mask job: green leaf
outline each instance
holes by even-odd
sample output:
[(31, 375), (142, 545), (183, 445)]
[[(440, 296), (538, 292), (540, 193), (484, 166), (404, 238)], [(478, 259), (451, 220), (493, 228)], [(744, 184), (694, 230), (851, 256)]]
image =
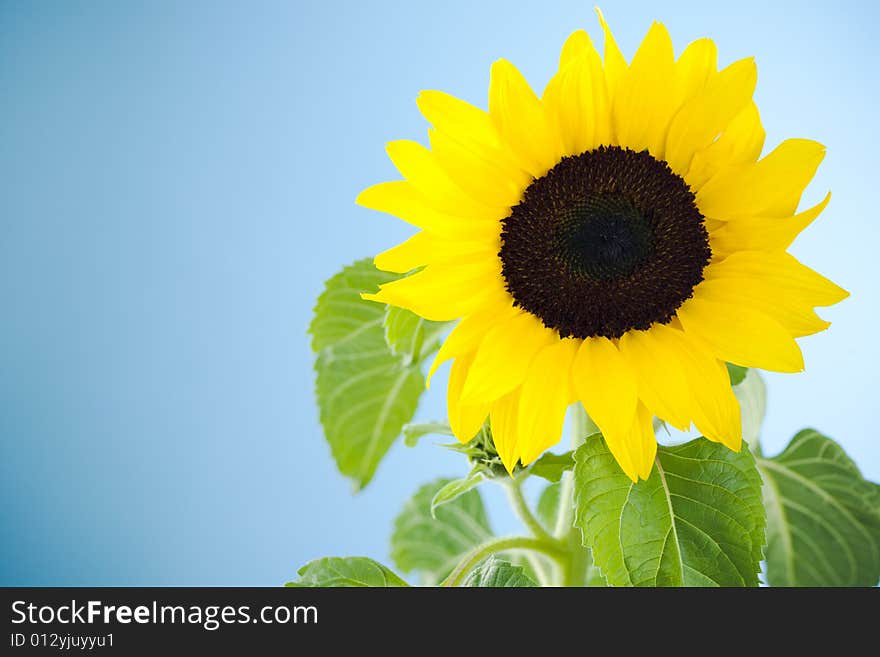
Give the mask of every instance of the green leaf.
[(450, 479), (440, 479), (422, 486), (406, 504), (396, 519), (391, 540), (391, 557), (397, 568), (406, 573), (419, 571), (425, 584), (433, 584), (443, 579), (450, 572), (465, 553), (491, 537), (492, 533), (481, 497), (477, 489), (472, 489), (436, 509), (436, 518), (431, 516), (431, 503), (438, 491), (450, 483)]
[(740, 383), (734, 386), (733, 391), (740, 404), (742, 423), (743, 438), (754, 452), (758, 451), (760, 431), (764, 419), (766, 408), (766, 385), (756, 369), (748, 369)]
[(470, 572), (460, 586), (466, 587), (534, 587), (538, 585), (525, 573), (523, 568), (499, 559), (492, 555), (476, 568)]
[(858, 468), (838, 444), (811, 428), (798, 433), (782, 453), (772, 459), (758, 458), (758, 465), (765, 481), (764, 495), (767, 512), (768, 546), (766, 556), (766, 577), (771, 586), (875, 586), (880, 578), (880, 486), (863, 478)]
[(529, 469), (530, 474), (537, 476), (552, 482), (558, 482), (561, 478), (564, 472), (572, 469), (574, 465), (573, 452), (570, 451), (563, 454), (557, 454), (549, 452), (545, 452)]
[(634, 484), (622, 471), (600, 436), (590, 439), (575, 452), (575, 482), (576, 526), (581, 529), (585, 544), (590, 546), (596, 563), (612, 586), (756, 586), (764, 541), (764, 512), (761, 495), (761, 481), (754, 459), (746, 446), (738, 453), (702, 438), (678, 446), (659, 448), (656, 464), (648, 480)]
[(435, 494), (432, 499), (430, 508), (431, 516), (436, 519), (436, 509), (442, 505), (451, 502), (486, 480), (486, 474), (482, 469), (476, 468), (465, 478), (452, 480), (440, 488)]
[(360, 292), (370, 291), (395, 276), (377, 270), (369, 260), (362, 260), (348, 267), (327, 281), (325, 290), (318, 300), (310, 328), (313, 348), (318, 354), (315, 365), (317, 376), (316, 390), (322, 426), (339, 471), (352, 479), (357, 489), (363, 488), (371, 479), (379, 463), (414, 413), (424, 388), (424, 380), (418, 364), (392, 352), (386, 343), (383, 325), (386, 310), (384, 305), (360, 299)]
[(384, 322), (385, 332), (385, 339), (392, 352), (401, 356), (406, 364), (420, 361), (439, 347), (442, 335), (451, 324), (447, 322), (433, 322), (422, 318), (408, 310), (389, 306), (386, 311)]
[(347, 558), (331, 557), (325, 557), (310, 562), (298, 570), (299, 579), (286, 584), (287, 587), (405, 587), (409, 586), (406, 582), (388, 568), (373, 560), (365, 557), (351, 557)]
[(748, 370), (747, 368), (729, 363), (726, 363), (731, 384), (733, 386), (739, 385), (745, 377)]
[(431, 422), (406, 424), (403, 428), (404, 443), (408, 447), (414, 447), (420, 438), (427, 435), (435, 435), (454, 436), (454, 435), (448, 423), (444, 421), (435, 421)]

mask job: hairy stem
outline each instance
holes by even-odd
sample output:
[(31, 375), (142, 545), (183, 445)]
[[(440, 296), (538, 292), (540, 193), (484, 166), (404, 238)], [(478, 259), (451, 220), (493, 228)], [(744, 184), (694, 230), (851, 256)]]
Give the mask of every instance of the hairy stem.
[(580, 538), (580, 532), (573, 527), (568, 534), (569, 559), (563, 570), (561, 585), (567, 587), (582, 587), (586, 586), (589, 567), (591, 562), (587, 549), (582, 546)]
[[(560, 499), (556, 525), (554, 535), (561, 539), (568, 534), (572, 527), (573, 501), (573, 476), (572, 472), (565, 472), (562, 478), (560, 488)], [(582, 405), (578, 403), (572, 407), (571, 424), (571, 448), (575, 449), (583, 443), (588, 435), (597, 431), (597, 427), (587, 415)]]
[(464, 557), (440, 586), (445, 587), (454, 587), (460, 585), (468, 573), (477, 565), (492, 554), (509, 550), (520, 549), (531, 550), (545, 554), (557, 560), (566, 561), (568, 556), (567, 551), (557, 541), (528, 537), (515, 536), (492, 539), (478, 546)]
[(537, 537), (549, 541), (554, 541), (553, 537), (547, 532), (532, 512), (524, 496), (522, 489), (522, 483), (524, 476), (519, 478), (508, 480), (506, 487), (511, 505), (516, 514), (527, 528)]
[[(587, 555), (585, 548), (581, 545), (580, 534), (574, 526), (574, 485), (573, 472), (565, 472), (561, 481), (558, 515), (554, 533), (555, 537), (566, 544), (568, 559), (563, 563), (558, 581), (560, 585), (576, 587), (586, 585)], [(578, 402), (573, 408), (571, 419), (571, 446), (573, 450), (582, 445), (587, 436), (599, 430), (588, 416), (582, 405)]]
[[(552, 574), (548, 572), (547, 565), (541, 556), (531, 551), (526, 551), (525, 556), (536, 576), (538, 585), (541, 587), (551, 586), (553, 582)], [(552, 568), (554, 564), (549, 564)]]

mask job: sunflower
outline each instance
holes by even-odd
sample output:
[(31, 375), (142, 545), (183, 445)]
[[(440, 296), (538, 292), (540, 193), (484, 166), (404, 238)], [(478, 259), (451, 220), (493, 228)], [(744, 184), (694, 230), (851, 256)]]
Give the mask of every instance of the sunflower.
[(685, 431), (693, 424), (702, 435), (737, 451), (741, 445), (741, 417), (725, 363), (780, 372), (799, 372), (805, 365), (796, 339), (829, 327), (813, 310), (842, 301), (848, 293), (785, 252), (796, 236), (824, 210), (831, 196), (798, 213), (801, 195), (823, 159), (825, 148), (814, 140), (788, 139), (761, 158), (765, 135), (753, 97), (757, 67), (751, 57), (717, 70), (717, 48), (710, 39), (695, 40), (676, 59), (668, 30), (655, 22), (628, 64), (600, 12), (605, 57), (600, 57), (585, 31), (574, 32), (563, 46), (558, 69), (539, 98), (513, 64), (501, 59), (492, 64), (487, 112), (439, 91), (422, 91), (417, 104), (430, 125), (430, 149), (412, 141), (391, 141), (386, 151), (405, 180), (378, 184), (360, 193), (358, 204), (397, 216), (420, 229), (409, 240), (375, 257), (377, 268), (406, 275), (363, 297), (410, 310), (429, 320), (460, 320), (442, 345), (427, 380), (442, 363), (452, 359), (447, 398), (449, 422), (458, 440), (469, 441), (489, 416), (496, 448), (507, 469), (531, 463), (559, 440), (567, 407), (579, 401), (599, 428), (621, 468), (633, 481), (649, 477), (657, 449), (652, 417)]

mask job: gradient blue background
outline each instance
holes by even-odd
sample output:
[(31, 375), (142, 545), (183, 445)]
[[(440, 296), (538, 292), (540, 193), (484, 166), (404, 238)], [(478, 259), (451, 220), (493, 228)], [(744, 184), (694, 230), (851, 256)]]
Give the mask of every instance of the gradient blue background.
[[(0, 7), (0, 482), (0, 583), (43, 585), (278, 584), (290, 578), (301, 563), (324, 554), (364, 554), (385, 560), (392, 520), (407, 496), (427, 478), (464, 472), (458, 457), (427, 442), (412, 450), (396, 445), (365, 492), (355, 497), (335, 469), (317, 423), (306, 325), (323, 281), (347, 262), (385, 249), (408, 235), (404, 223), (353, 206), (361, 187), (396, 176), (383, 151), (383, 141), (427, 135), (414, 103), (418, 90), (438, 87), (484, 106), (490, 62), (509, 57), (540, 89), (551, 74), (564, 37), (583, 25), (600, 41), (590, 2), (477, 2), (14, 2), (3, 0)], [(769, 376), (770, 408), (764, 432), (766, 451), (777, 452), (797, 429), (810, 424), (837, 438), (870, 478), (880, 480), (880, 443), (876, 433), (878, 340), (877, 87), (876, 4), (870, 3), (604, 2), (604, 8), (625, 53), (630, 56), (653, 18), (666, 21), (679, 50), (694, 37), (714, 36), (723, 62), (756, 54), (760, 71), (757, 95), (771, 146), (789, 135), (813, 137), (829, 145), (828, 157), (804, 202), (816, 202), (830, 187), (835, 197), (822, 218), (797, 242), (794, 253), (853, 292), (852, 298), (825, 313), (833, 330), (803, 341), (808, 370), (799, 376)], [(438, 382), (418, 413), (423, 419), (442, 416), (442, 382)], [(498, 530), (515, 529), (497, 491), (488, 492)]]

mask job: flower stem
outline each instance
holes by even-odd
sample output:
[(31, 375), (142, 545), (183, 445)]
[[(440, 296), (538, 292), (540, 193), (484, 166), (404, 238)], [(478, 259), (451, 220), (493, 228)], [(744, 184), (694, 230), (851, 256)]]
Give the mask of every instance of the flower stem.
[(538, 585), (541, 587), (551, 586), (553, 581), (550, 574), (547, 571), (547, 565), (553, 566), (553, 564), (546, 564), (540, 555), (530, 551), (526, 551), (525, 556), (536, 576)]
[[(560, 499), (556, 525), (554, 535), (560, 539), (567, 535), (571, 529), (573, 520), (573, 475), (570, 471), (563, 474), (560, 486)], [(571, 420), (571, 449), (575, 449), (583, 443), (588, 435), (597, 431), (597, 427), (587, 415), (582, 405), (578, 403), (573, 406)]]
[[(567, 587), (579, 587), (586, 584), (587, 554), (581, 543), (580, 533), (574, 526), (574, 472), (565, 472), (561, 480), (559, 506), (554, 536), (566, 545), (568, 558), (561, 565), (558, 583)], [(589, 417), (581, 404), (577, 402), (574, 406), (571, 418), (571, 449), (575, 449), (585, 442), (586, 437), (596, 432), (598, 428)]]
[(553, 537), (546, 531), (539, 521), (534, 515), (529, 507), (522, 490), (522, 482), (524, 477), (508, 480), (506, 487), (511, 504), (516, 514), (527, 528), (538, 538), (549, 541), (554, 541)]
[(588, 567), (590, 563), (589, 555), (586, 549), (582, 546), (579, 531), (573, 527), (569, 532), (568, 539), (569, 553), (569, 559), (563, 569), (561, 585), (567, 587), (586, 587)]
[(570, 472), (564, 472), (560, 484), (560, 494), (558, 512), (554, 535), (559, 539), (567, 535), (572, 523), (573, 501), (573, 474)]
[(560, 561), (566, 561), (568, 556), (566, 550), (557, 541), (528, 537), (515, 536), (492, 539), (478, 546), (464, 557), (445, 580), (439, 585), (443, 587), (454, 587), (460, 585), (468, 573), (478, 564), (489, 556), (496, 553), (514, 549), (525, 549), (540, 552)]

